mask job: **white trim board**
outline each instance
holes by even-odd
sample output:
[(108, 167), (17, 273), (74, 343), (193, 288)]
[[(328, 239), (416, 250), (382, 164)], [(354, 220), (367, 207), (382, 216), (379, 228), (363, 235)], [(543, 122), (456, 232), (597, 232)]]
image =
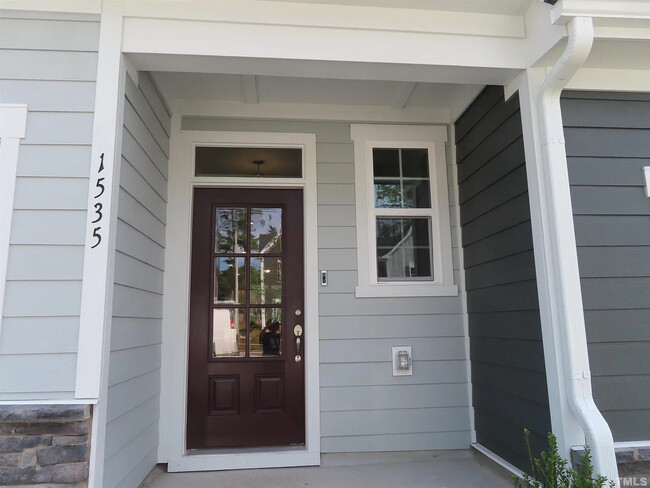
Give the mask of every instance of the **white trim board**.
[(486, 447), (479, 443), (472, 443), (470, 447), (478, 452), (486, 458), (495, 464), (496, 466), (521, 479), (525, 476), (524, 472)]
[[(161, 401), (159, 462), (166, 462), (170, 472), (316, 465), (320, 464), (319, 340), (318, 327), (318, 263), (317, 230), (316, 139), (315, 134), (180, 131), (180, 110), (174, 110), (172, 125), (167, 234), (167, 245), (165, 253), (166, 268), (164, 278), (162, 363), (161, 368)], [(304, 188), (305, 310), (305, 323), (309, 330), (305, 344), (306, 444), (304, 448), (278, 448), (230, 451), (210, 451), (188, 454), (185, 447), (188, 356), (191, 219), (193, 191), (194, 187), (239, 187), (243, 186), (265, 188)], [(255, 146), (302, 147), (304, 178), (286, 179), (225, 178), (193, 177), (193, 154), (195, 145), (227, 145)]]
[(25, 137), (27, 117), (27, 105), (21, 104), (0, 104), (0, 341), (2, 336), (3, 311), (10, 240), (16, 178), (20, 140)]

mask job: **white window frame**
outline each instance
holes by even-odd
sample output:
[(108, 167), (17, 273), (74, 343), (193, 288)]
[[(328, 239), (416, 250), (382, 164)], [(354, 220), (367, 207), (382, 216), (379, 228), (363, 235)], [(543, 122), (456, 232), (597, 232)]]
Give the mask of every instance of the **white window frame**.
[[(453, 266), (451, 244), (451, 232), (447, 180), (445, 143), (447, 139), (447, 128), (439, 126), (375, 125), (351, 124), (351, 136), (354, 143), (357, 232), (358, 284), (355, 291), (357, 297), (413, 297), (436, 296), (458, 296), (458, 288), (453, 281)], [(375, 223), (377, 216), (422, 216), (431, 218), (431, 237), (433, 276), (431, 280), (379, 281), (377, 275)], [(373, 148), (427, 148), (429, 155), (429, 178), (431, 194), (431, 209), (374, 209)]]

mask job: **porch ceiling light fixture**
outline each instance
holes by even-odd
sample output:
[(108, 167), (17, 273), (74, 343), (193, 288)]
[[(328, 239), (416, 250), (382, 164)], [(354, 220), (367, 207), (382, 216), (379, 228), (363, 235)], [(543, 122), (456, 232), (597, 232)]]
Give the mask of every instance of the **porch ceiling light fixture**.
[(257, 171), (254, 175), (255, 177), (259, 177), (263, 176), (263, 173), (261, 171), (261, 165), (262, 165), (266, 162), (263, 160), (254, 160), (253, 163), (257, 165)]
[(545, 4), (546, 3), (547, 3), (551, 5), (555, 5), (556, 4), (558, 0), (543, 0)]

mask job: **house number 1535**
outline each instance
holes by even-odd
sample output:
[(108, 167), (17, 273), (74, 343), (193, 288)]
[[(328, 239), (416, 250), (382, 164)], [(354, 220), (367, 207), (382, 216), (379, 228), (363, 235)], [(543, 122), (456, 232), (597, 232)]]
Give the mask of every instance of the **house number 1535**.
[[(105, 178), (99, 176), (104, 169), (104, 152), (100, 156), (100, 163), (95, 182), (95, 193), (94, 197), (95, 203), (93, 204), (94, 212), (94, 219), (90, 222), (93, 224), (100, 224), (103, 218), (103, 212), (102, 214), (103, 204), (101, 201), (105, 191), (105, 187), (103, 183)], [(101, 225), (98, 225), (93, 228), (92, 237), (95, 238), (95, 243), (90, 247), (92, 249), (98, 246), (102, 240)]]

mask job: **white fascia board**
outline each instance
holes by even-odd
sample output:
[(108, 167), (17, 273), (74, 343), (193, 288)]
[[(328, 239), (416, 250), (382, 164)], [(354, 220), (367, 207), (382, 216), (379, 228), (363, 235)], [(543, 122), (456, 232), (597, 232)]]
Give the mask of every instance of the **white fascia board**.
[(353, 121), (403, 123), (417, 123), (448, 124), (452, 121), (449, 109), (445, 108), (413, 108), (397, 109), (385, 106), (367, 106), (316, 104), (282, 103), (267, 103), (249, 104), (241, 102), (229, 102), (190, 100), (178, 100), (176, 105), (180, 107), (183, 116), (209, 117), (217, 114), (221, 117), (228, 117), (264, 119), (342, 120)]
[(400, 65), (457, 66), (510, 69), (525, 69), (525, 39), (474, 36), (451, 34), (439, 34), (323, 27), (272, 25), (201, 21), (139, 18), (124, 18), (123, 49), (124, 53), (140, 53), (230, 57), (378, 63), (392, 63)]
[(603, 69), (591, 68), (581, 68), (567, 84), (566, 89), (581, 90), (606, 91), (639, 92), (648, 92), (650, 85), (650, 70)]
[(3, 0), (1, 5), (2, 9), (12, 10), (74, 13), (99, 14), (101, 13), (102, 0)]
[(625, 40), (650, 40), (650, 21), (648, 21), (649, 28), (637, 27), (628, 27), (606, 26), (595, 26), (595, 38), (600, 39)]
[(330, 5), (306, 3), (241, 0), (235, 1), (213, 0), (209, 2), (196, 2), (192, 3), (151, 1), (125, 2), (124, 9), (125, 16), (130, 17), (216, 21), (231, 23), (273, 24), (280, 26), (302, 26), (408, 32), (459, 34), (476, 36), (525, 38), (525, 30), (521, 16), (447, 11), (438, 11), (345, 5)]
[(561, 0), (553, 7), (551, 16), (553, 23), (566, 24), (574, 17), (590, 17), (594, 19), (650, 19), (650, 3), (646, 0)]

